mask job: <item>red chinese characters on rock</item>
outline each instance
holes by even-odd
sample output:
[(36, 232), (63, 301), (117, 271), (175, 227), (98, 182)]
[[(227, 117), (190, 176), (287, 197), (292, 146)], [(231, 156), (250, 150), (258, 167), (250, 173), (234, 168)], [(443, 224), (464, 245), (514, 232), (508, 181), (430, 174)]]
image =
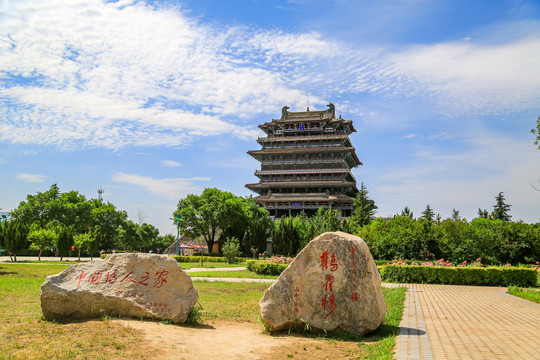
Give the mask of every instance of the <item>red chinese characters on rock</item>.
[(116, 268), (112, 274), (109, 271), (106, 275), (106, 279), (105, 282), (108, 283), (112, 284), (116, 283), (117, 279), (116, 273), (117, 275), (117, 271)]
[(165, 270), (160, 271), (156, 272), (156, 276), (157, 276), (154, 281), (153, 286), (154, 288), (158, 288), (162, 287), (163, 284), (167, 282), (167, 277), (169, 272)]
[(358, 279), (356, 271), (356, 266), (357, 264), (354, 256), (357, 249), (353, 247), (350, 249), (350, 253), (352, 258), (351, 265), (352, 269), (350, 271), (351, 277), (350, 279), (352, 283), (352, 288), (351, 286), (352, 291), (351, 296), (351, 301), (355, 302), (359, 301), (357, 289), (358, 287)]
[(143, 286), (149, 286), (151, 282), (153, 288), (161, 288), (166, 283), (169, 272), (166, 270), (160, 270), (156, 272), (154, 276), (151, 276), (149, 272), (144, 272), (144, 275), (138, 276), (131, 272), (122, 277), (118, 275), (118, 269), (110, 270), (104, 277), (102, 271), (96, 271), (90, 274), (81, 271), (79, 275), (74, 279), (78, 280), (76, 288), (79, 288), (84, 278), (86, 278), (89, 284), (97, 285), (104, 284), (115, 284), (120, 277), (121, 279), (118, 283), (129, 283), (139, 284)]
[(149, 310), (153, 312), (170, 313), (172, 313), (172, 310), (167, 303), (158, 303), (145, 300), (138, 302), (138, 303)]
[(294, 294), (294, 311), (295, 315), (299, 315), (300, 311), (299, 306), (299, 291), (298, 287), (295, 287)]
[(97, 271), (93, 273), (90, 276), (88, 281), (93, 284), (99, 284), (100, 281), (102, 276), (102, 272), (101, 271)]
[[(327, 312), (324, 318), (325, 319), (337, 308), (337, 304), (335, 300), (335, 296), (333, 292), (333, 284), (334, 276), (330, 274), (325, 275), (325, 282), (324, 287), (325, 295), (322, 301), (322, 306)], [(330, 255), (328, 251), (324, 251), (320, 258), (321, 260), (321, 268), (323, 272), (326, 270), (330, 270), (330, 272), (335, 272), (340, 267), (336, 261), (335, 252)], [(330, 257), (330, 267), (328, 261)]]
[(77, 285), (77, 289), (80, 286), (81, 282), (85, 277), (86, 276), (84, 272), (85, 271), (81, 271), (81, 274), (76, 277), (76, 280), (80, 280), (79, 281)]

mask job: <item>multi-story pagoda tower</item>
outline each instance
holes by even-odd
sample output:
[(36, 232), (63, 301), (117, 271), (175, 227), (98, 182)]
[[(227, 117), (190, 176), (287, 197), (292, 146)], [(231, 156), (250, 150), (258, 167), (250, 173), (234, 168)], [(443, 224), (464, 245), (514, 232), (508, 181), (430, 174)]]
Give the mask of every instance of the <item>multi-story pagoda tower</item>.
[(256, 140), (262, 146), (261, 150), (248, 151), (249, 155), (261, 162), (261, 169), (254, 173), (261, 181), (253, 184), (247, 184), (246, 187), (260, 195), (254, 198), (256, 202), (268, 209), (271, 216), (295, 215), (303, 212), (309, 216), (316, 212), (319, 207), (337, 209), (341, 216), (350, 217), (355, 196), (358, 191), (355, 179), (351, 172), (351, 168), (361, 165), (349, 138), (350, 133), (356, 132), (351, 121), (335, 117), (335, 109), (333, 104), (328, 104), (329, 109), (321, 111), (293, 112), (288, 112), (288, 106), (283, 107), (281, 119), (274, 119), (259, 126), (267, 136)]

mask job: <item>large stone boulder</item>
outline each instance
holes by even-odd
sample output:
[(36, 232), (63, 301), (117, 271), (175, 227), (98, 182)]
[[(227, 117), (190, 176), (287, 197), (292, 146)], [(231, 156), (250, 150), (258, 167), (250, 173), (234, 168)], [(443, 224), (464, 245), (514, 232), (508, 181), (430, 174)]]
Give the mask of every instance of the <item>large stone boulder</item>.
[(41, 301), (42, 313), (46, 319), (77, 318), (89, 318), (104, 315), (124, 316), (138, 318), (149, 318), (161, 320), (170, 320), (176, 323), (185, 323), (188, 314), (199, 297), (190, 277), (183, 271), (175, 260), (164, 255), (131, 253), (129, 254), (112, 254), (101, 260), (87, 262), (74, 265), (55, 275), (48, 276), (41, 288)]
[(308, 324), (311, 328), (328, 331), (343, 331), (353, 334), (365, 334), (376, 330), (384, 320), (386, 309), (381, 290), (381, 278), (367, 245), (361, 238), (342, 232), (327, 232), (314, 239), (300, 252), (289, 266), (266, 292), (260, 303), (262, 318), (265, 324), (274, 331), (287, 329), (302, 323)]

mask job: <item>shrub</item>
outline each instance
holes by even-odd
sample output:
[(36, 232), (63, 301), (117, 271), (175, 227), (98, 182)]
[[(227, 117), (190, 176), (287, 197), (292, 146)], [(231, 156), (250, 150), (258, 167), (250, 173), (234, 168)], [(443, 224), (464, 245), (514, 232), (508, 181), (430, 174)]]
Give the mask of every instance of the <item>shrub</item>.
[(217, 253), (210, 253), (202, 252), (204, 253), (199, 252), (195, 252), (191, 255), (196, 256), (201, 256), (201, 255), (205, 257), (223, 257), (223, 254)]
[(224, 255), (226, 259), (229, 264), (235, 263), (236, 258), (240, 253), (240, 249), (239, 251), (240, 245), (238, 239), (234, 237), (231, 237), (233, 238), (228, 239), (223, 246), (222, 250)]
[(271, 262), (266, 261), (250, 260), (246, 260), (246, 268), (250, 271), (254, 272), (260, 275), (268, 275), (279, 276), (288, 266), (288, 264), (271, 263)]
[(536, 286), (537, 278), (536, 270), (524, 268), (506, 267), (442, 267), (420, 266), (394, 265), (387, 265), (379, 268), (383, 281), (387, 282), (408, 283), (443, 284), (456, 285), (502, 286), (512, 286), (510, 285), (525, 287)]

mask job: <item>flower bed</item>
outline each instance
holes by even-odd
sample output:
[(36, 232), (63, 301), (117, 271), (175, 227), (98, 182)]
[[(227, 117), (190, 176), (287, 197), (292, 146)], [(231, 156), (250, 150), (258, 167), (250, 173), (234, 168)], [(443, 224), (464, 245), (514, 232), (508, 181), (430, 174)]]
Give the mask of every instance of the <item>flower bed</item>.
[(264, 254), (266, 253), (260, 253), (259, 256), (258, 260), (267, 261), (272, 263), (281, 264), (290, 264), (294, 259), (295, 258), (280, 256), (275, 256), (269, 257)]
[[(200, 262), (200, 256), (172, 256), (170, 257), (174, 259), (178, 262)], [(224, 257), (214, 257), (216, 256), (211, 257), (203, 256), (203, 262), (206, 263), (226, 263), (227, 259)], [(235, 263), (241, 263), (245, 261), (245, 258), (240, 257), (236, 257), (235, 259)]]

